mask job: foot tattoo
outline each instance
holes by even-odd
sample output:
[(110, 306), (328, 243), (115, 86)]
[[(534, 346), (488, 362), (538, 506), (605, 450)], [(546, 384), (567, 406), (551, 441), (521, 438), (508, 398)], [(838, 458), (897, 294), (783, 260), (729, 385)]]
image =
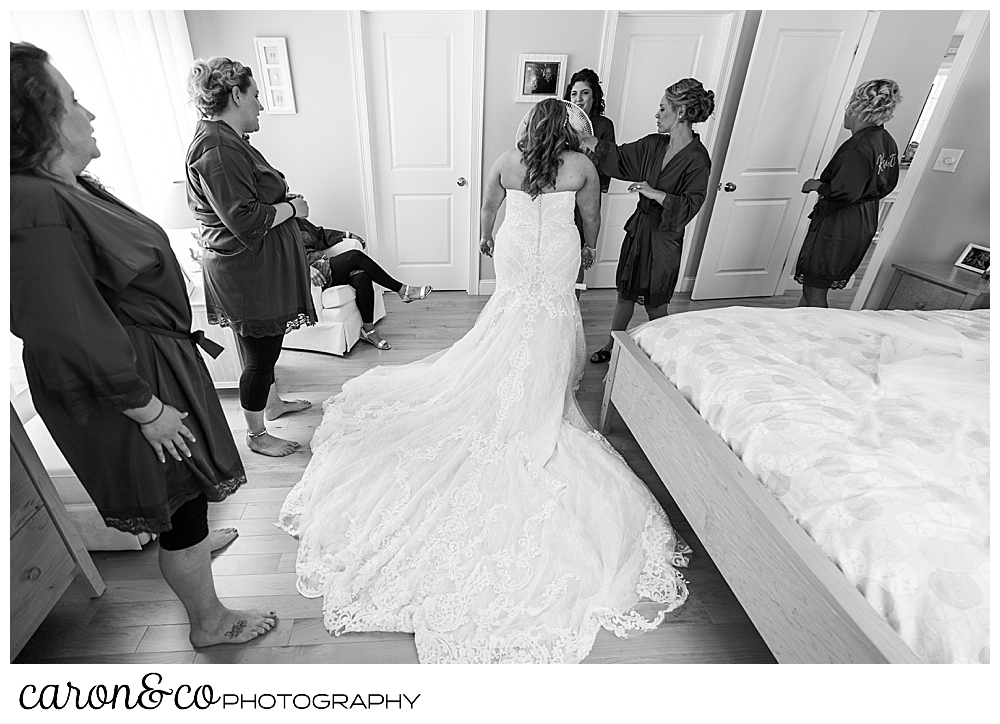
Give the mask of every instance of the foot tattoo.
[(227, 638), (235, 638), (241, 634), (246, 628), (248, 623), (245, 619), (237, 622), (229, 631), (224, 634)]

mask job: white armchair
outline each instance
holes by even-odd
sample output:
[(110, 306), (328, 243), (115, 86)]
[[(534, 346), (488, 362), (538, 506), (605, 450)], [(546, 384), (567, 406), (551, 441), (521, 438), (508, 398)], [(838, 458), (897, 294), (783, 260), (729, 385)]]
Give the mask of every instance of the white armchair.
[[(348, 352), (359, 339), (362, 326), (362, 318), (356, 304), (354, 287), (344, 284), (322, 290), (316, 286), (311, 287), (313, 299), (318, 318), (317, 324), (313, 326), (304, 326), (285, 334), (282, 348), (327, 353), (341, 356)], [(345, 239), (323, 252), (330, 257), (355, 249), (362, 250), (364, 246), (356, 239)], [(373, 321), (377, 322), (386, 315), (382, 294), (384, 289), (376, 283)]]

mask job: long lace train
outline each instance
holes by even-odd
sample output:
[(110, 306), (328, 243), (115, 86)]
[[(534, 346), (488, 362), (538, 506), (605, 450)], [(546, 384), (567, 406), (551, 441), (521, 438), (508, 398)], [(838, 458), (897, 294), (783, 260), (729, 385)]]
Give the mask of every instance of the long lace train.
[[(676, 568), (686, 566), (689, 549), (676, 536), (658, 503), (605, 439), (588, 425), (573, 396), (585, 362), (583, 329), (573, 287), (580, 260), (579, 238), (573, 224), (573, 193), (544, 194), (534, 200), (520, 191), (509, 191), (506, 218), (496, 243), (497, 289), (470, 332), (449, 349), (408, 365), (376, 368), (345, 384), (340, 394), (324, 403), (324, 417), (312, 440), (313, 458), (283, 505), (277, 526), (300, 539), (296, 565), (299, 592), (308, 597), (324, 597), (324, 622), (329, 631), (413, 631), (421, 662), (577, 662), (587, 655), (601, 626), (618, 634), (652, 628), (687, 598), (686, 582)], [(646, 620), (632, 608), (642, 597), (664, 604), (653, 621)]]

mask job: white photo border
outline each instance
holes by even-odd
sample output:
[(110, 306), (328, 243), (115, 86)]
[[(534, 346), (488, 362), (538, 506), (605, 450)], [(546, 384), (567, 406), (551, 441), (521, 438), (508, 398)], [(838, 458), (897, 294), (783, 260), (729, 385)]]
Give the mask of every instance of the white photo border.
[(990, 251), (989, 247), (984, 246), (972, 243), (969, 243), (965, 249), (953, 265), (957, 267), (981, 274), (989, 270), (989, 262), (986, 267), (982, 268), (965, 263), (972, 251), (976, 250), (985, 252), (988, 256)]
[[(534, 103), (549, 98), (561, 98), (567, 76), (568, 54), (519, 54), (515, 78), (515, 102), (523, 102)], [(550, 93), (525, 93), (524, 88), (527, 66), (533, 63), (558, 63), (558, 72), (556, 78), (555, 91)]]

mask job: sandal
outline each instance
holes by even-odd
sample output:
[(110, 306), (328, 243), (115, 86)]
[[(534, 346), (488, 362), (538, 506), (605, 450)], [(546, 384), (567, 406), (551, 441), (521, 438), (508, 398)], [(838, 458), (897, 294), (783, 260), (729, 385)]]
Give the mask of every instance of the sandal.
[[(409, 303), (415, 300), (421, 300), (426, 298), (432, 291), (432, 287), (428, 285), (417, 287), (413, 287), (408, 285), (404, 285), (404, 290), (397, 293), (404, 303)], [(411, 297), (408, 292), (412, 289), (416, 289), (417, 291), (416, 295)]]
[(371, 332), (367, 332), (362, 328), (360, 331), (360, 339), (374, 346), (378, 349), (383, 350), (392, 349), (389, 343), (378, 335), (377, 331), (373, 330)]
[(608, 363), (610, 360), (612, 355), (611, 351), (602, 348), (598, 350), (590, 356), (590, 362), (597, 364), (601, 364)]

